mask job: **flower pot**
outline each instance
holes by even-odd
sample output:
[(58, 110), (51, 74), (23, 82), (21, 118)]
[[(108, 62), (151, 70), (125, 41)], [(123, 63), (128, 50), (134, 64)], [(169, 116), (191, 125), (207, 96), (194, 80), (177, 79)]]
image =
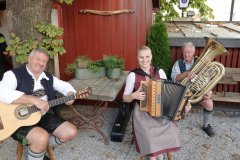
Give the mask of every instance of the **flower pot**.
[(98, 78), (106, 76), (106, 71), (104, 67), (101, 67), (101, 70), (99, 72), (95, 73), (87, 69), (75, 69), (75, 79), (81, 80), (83, 79), (87, 79)]
[(115, 68), (111, 70), (107, 70), (107, 77), (110, 79), (119, 79), (121, 75), (121, 69), (119, 68)]

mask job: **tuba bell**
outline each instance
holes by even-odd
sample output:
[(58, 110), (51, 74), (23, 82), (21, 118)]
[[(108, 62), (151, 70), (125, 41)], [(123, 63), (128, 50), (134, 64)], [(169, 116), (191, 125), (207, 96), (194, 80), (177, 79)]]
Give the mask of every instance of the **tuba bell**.
[(195, 78), (191, 80), (186, 77), (182, 80), (181, 84), (188, 87), (192, 94), (189, 98), (191, 104), (197, 103), (202, 100), (203, 95), (212, 90), (215, 85), (219, 82), (224, 75), (225, 73), (225, 68), (221, 63), (212, 61), (214, 58), (220, 55), (227, 55), (228, 51), (220, 44), (212, 39), (205, 37), (206, 44), (200, 56), (194, 64), (191, 70), (191, 72), (195, 72), (196, 76)]

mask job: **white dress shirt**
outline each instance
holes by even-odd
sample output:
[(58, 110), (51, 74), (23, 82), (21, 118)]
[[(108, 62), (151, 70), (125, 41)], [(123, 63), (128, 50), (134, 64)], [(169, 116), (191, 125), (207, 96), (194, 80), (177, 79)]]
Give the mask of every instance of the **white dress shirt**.
[[(4, 73), (2, 81), (0, 81), (0, 101), (10, 104), (11, 103), (23, 95), (24, 93), (16, 90), (17, 86), (17, 80), (15, 75), (12, 71), (8, 71)], [(61, 80), (54, 76), (53, 77), (53, 86), (54, 90), (55, 90), (63, 94), (63, 95), (67, 95), (67, 93), (71, 91), (76, 94), (76, 90), (72, 87), (72, 85), (67, 82)], [(34, 87), (33, 91), (40, 89), (43, 89), (41, 82), (42, 79), (46, 79), (49, 80), (49, 79), (44, 72), (40, 75), (38, 79), (35, 79), (35, 78), (28, 68), (27, 69), (28, 73), (31, 75), (34, 80)], [(42, 99), (47, 100), (47, 96), (45, 94), (45, 96), (40, 99)]]
[[(181, 73), (178, 61), (177, 60), (173, 66), (171, 74), (171, 78), (175, 83), (176, 81), (176, 76)], [(184, 62), (186, 66), (186, 71), (191, 70), (192, 67), (194, 63), (194, 58), (191, 63), (187, 64), (187, 62), (186, 64), (184, 60)]]

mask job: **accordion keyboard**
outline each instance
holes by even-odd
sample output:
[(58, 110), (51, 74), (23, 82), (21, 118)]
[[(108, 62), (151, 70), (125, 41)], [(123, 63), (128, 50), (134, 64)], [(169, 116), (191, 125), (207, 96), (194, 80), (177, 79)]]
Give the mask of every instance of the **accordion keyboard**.
[(161, 115), (161, 106), (160, 108), (161, 102), (161, 83), (159, 81), (149, 80), (147, 81), (141, 81), (141, 90), (145, 92), (146, 93), (146, 97), (145, 100), (141, 101), (140, 102), (140, 111), (144, 111), (148, 112), (151, 116), (156, 117), (160, 117)]

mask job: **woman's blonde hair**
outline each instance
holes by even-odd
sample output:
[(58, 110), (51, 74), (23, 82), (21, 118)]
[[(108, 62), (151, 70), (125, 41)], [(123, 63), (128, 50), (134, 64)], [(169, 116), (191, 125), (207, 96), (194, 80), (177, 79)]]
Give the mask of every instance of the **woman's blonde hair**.
[(138, 50), (138, 54), (140, 51), (147, 50), (151, 52), (151, 49), (147, 46), (141, 46)]

